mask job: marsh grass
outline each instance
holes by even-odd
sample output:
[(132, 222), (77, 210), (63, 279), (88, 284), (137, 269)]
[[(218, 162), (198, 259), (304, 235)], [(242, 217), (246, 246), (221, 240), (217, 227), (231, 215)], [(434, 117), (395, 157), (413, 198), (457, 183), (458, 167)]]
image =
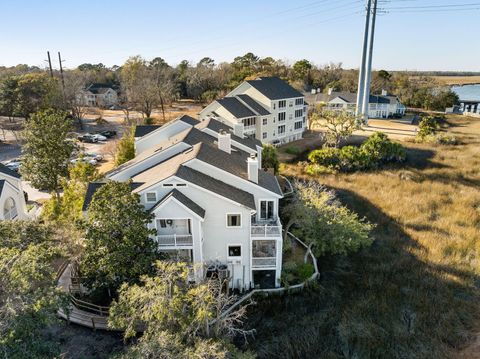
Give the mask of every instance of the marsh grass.
[[(462, 140), (459, 146), (447, 146), (407, 143), (408, 159), (405, 164), (392, 166), (380, 171), (349, 174), (328, 174), (317, 176), (317, 180), (334, 189), (343, 203), (377, 225), (374, 231), (375, 242), (370, 248), (347, 258), (321, 258), (319, 262), (322, 274), (318, 286), (300, 295), (268, 298), (260, 301), (248, 324), (257, 329), (257, 339), (249, 344), (261, 357), (318, 358), (451, 358), (476, 338), (475, 334), (480, 328), (480, 121), (461, 117), (448, 118), (451, 125), (447, 132)], [(283, 166), (285, 175), (306, 176), (296, 163)]]

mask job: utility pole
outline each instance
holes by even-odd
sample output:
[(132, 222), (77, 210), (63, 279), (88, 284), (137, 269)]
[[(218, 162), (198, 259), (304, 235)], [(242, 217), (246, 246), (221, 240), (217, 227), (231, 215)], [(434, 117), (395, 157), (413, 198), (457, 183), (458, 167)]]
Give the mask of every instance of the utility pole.
[(365, 70), (367, 53), (368, 41), (368, 35), (370, 22), (371, 6), (372, 0), (367, 0), (366, 9), (366, 17), (364, 33), (363, 46), (361, 61), (361, 65), (359, 69), (359, 74), (357, 94), (356, 109), (356, 116), (363, 115), (362, 107), (363, 103), (363, 96), (365, 77)]
[(363, 120), (368, 126), (369, 106), (370, 91), (371, 81), (372, 62), (373, 54), (373, 49), (375, 30), (376, 17), (377, 13), (377, 8), (378, 0), (373, 0), (374, 3), (373, 8), (372, 20), (370, 32), (369, 48), (368, 53), (368, 58), (366, 66), (365, 83), (363, 94), (363, 102), (362, 106)]
[(50, 73), (51, 77), (53, 77), (53, 71), (52, 66), (51, 59), (49, 51), (47, 51), (48, 60)]
[(63, 69), (61, 55), (59, 51), (58, 53), (59, 65), (61, 77), (63, 93), (64, 101), (65, 103), (65, 85)]

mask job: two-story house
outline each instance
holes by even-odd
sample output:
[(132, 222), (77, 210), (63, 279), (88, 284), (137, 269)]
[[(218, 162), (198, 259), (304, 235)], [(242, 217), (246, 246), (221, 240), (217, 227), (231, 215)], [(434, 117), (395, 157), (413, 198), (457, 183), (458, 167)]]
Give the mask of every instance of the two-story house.
[(21, 178), (18, 174), (2, 164), (0, 164), (0, 220), (13, 220), (17, 219), (21, 220), (28, 219), (26, 208), (26, 204), (24, 192), (22, 188)]
[(277, 77), (260, 77), (254, 80), (245, 81), (224, 97), (211, 103), (202, 110), (199, 115), (200, 119), (214, 118), (234, 129), (234, 133), (238, 135), (242, 134), (256, 139), (264, 143), (281, 144), (300, 139), (307, 126), (307, 109), (303, 94), (296, 90), (286, 82)]
[(107, 108), (118, 104), (118, 95), (116, 91), (107, 85), (103, 84), (93, 83), (84, 90), (79, 94), (79, 101), (85, 106), (94, 106), (98, 107)]
[[(229, 287), (241, 291), (256, 287), (279, 287), (282, 263), (282, 227), (278, 216), (279, 200), (283, 195), (275, 176), (261, 169), (261, 142), (254, 139), (235, 135), (230, 128), (214, 119), (199, 121), (187, 116), (183, 116), (161, 127), (141, 127), (137, 130), (135, 158), (107, 174), (107, 180), (131, 181), (132, 191), (139, 194), (142, 205), (155, 216), (149, 227), (156, 229), (155, 239), (160, 250), (168, 254), (171, 259), (186, 261), (192, 265), (195, 281), (216, 274), (228, 278)], [(103, 183), (90, 183), (83, 208), (87, 211), (93, 195)]]

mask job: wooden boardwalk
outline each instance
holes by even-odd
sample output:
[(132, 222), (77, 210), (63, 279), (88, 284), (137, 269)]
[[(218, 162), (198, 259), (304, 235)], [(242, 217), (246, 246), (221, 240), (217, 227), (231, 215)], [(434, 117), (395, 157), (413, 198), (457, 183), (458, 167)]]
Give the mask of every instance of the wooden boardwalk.
[[(70, 290), (72, 283), (71, 279), (72, 269), (72, 264), (69, 264), (62, 268), (64, 270), (59, 275), (57, 285), (61, 290), (70, 296), (70, 304), (66, 310), (60, 309), (57, 312), (58, 315), (69, 323), (73, 323), (94, 329), (109, 330), (108, 325), (108, 307), (97, 306), (90, 303), (84, 302), (76, 299), (71, 295)], [(93, 312), (81, 309), (82, 307), (102, 314), (102, 315), (91, 313)]]

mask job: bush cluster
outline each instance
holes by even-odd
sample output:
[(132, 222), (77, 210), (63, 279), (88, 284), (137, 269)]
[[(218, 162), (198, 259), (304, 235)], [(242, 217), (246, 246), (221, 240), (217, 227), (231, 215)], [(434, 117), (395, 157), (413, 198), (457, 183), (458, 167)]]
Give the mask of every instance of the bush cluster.
[(299, 264), (292, 261), (288, 261), (283, 265), (282, 274), (282, 283), (286, 286), (298, 284), (302, 283), (312, 276), (314, 272), (314, 268), (312, 264), (308, 263)]
[(307, 167), (307, 172), (317, 173), (321, 167), (333, 170), (338, 170), (344, 172), (349, 172), (361, 170), (375, 169), (386, 163), (395, 162), (403, 162), (406, 158), (406, 153), (404, 147), (397, 143), (391, 142), (384, 133), (378, 132), (368, 138), (360, 147), (350, 146), (346, 146), (340, 149), (334, 148), (324, 148), (312, 151), (308, 157), (309, 161), (313, 164)]
[(428, 115), (430, 116), (424, 116), (421, 120), (419, 124), (419, 130), (417, 134), (417, 137), (422, 138), (424, 138), (428, 136), (435, 135), (436, 133), (440, 128), (439, 119), (434, 116)]

